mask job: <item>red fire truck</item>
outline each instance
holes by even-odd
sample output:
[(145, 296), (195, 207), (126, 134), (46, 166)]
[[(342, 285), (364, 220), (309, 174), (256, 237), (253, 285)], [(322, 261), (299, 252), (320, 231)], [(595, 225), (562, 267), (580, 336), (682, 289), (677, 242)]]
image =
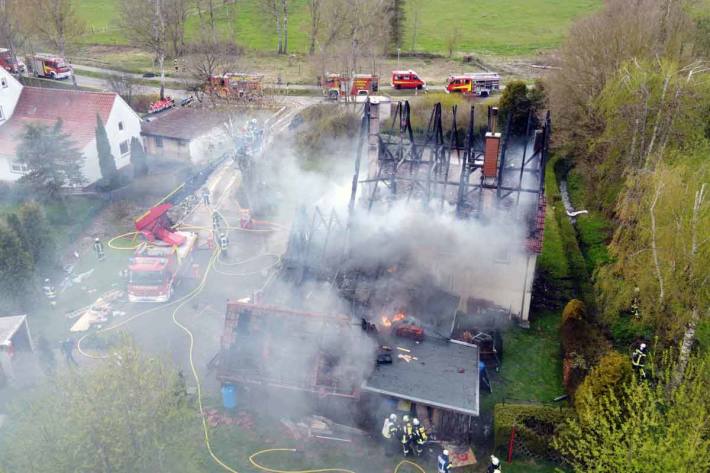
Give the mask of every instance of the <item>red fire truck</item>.
[(350, 95), (353, 96), (363, 96), (370, 95), (378, 91), (378, 76), (370, 74), (354, 74), (352, 81), (352, 85)]
[(71, 66), (68, 65), (63, 58), (46, 54), (37, 54), (27, 58), (30, 69), (35, 76), (40, 77), (47, 77), (53, 79), (63, 79), (70, 78), (73, 73)]
[(225, 98), (234, 97), (240, 99), (252, 99), (264, 96), (262, 84), (263, 80), (263, 75), (258, 74), (234, 72), (216, 76), (211, 76), (207, 82), (205, 89), (207, 93), (216, 95)]
[(456, 92), (468, 95), (473, 95), (482, 97), (486, 97), (500, 90), (500, 76), (496, 73), (469, 73), (461, 75), (451, 75), (447, 78), (446, 93)]
[(426, 88), (426, 82), (421, 79), (415, 71), (411, 70), (401, 70), (399, 71), (392, 71), (392, 75), (391, 84), (394, 89), (422, 89)]
[(347, 86), (349, 82), (349, 78), (342, 74), (331, 73), (327, 74), (322, 82), (323, 93), (329, 100), (336, 100), (340, 97), (345, 95), (347, 90)]
[(173, 234), (184, 238), (180, 245), (171, 245), (163, 241), (145, 242), (137, 248), (129, 263), (127, 293), (130, 302), (165, 302), (171, 299), (175, 284), (180, 277), (190, 270), (192, 258), (192, 251), (195, 245), (197, 236), (194, 232), (178, 232)]
[(0, 48), (0, 67), (4, 68), (9, 72), (15, 74), (19, 73), (24, 72), (25, 68), (25, 64), (18, 58), (14, 57), (9, 49), (5, 48)]

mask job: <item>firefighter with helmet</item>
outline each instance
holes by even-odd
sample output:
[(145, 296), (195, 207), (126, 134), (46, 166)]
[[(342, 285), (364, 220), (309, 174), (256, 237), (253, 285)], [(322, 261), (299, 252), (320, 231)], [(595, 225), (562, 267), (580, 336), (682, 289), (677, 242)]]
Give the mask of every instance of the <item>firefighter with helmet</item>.
[(104, 246), (100, 239), (97, 236), (94, 241), (93, 247), (97, 257), (99, 261), (103, 261), (105, 258)]
[(452, 466), (450, 461), (449, 454), (449, 450), (443, 450), (443, 452), (438, 456), (437, 461), (437, 473), (449, 473)]
[(423, 453), (423, 447), (428, 439), (428, 435), (424, 426), (420, 425), (420, 422), (418, 418), (414, 418), (412, 422), (413, 424), (413, 428), (414, 446), (416, 455), (419, 456)]
[(382, 430), (382, 434), (384, 438), (386, 443), (385, 448), (386, 456), (391, 457), (396, 451), (396, 445), (398, 438), (398, 433), (399, 429), (397, 421), (397, 417), (393, 412), (390, 416), (385, 419)]
[(501, 473), (501, 471), (500, 460), (494, 455), (490, 455), (491, 462), (488, 467), (486, 473)]
[(404, 415), (402, 419), (403, 422), (401, 428), (400, 437), (400, 441), (402, 445), (402, 449), (404, 456), (408, 456), (410, 452), (410, 447), (412, 443), (413, 437), (413, 426), (408, 415)]
[(645, 380), (647, 376), (645, 369), (646, 360), (647, 354), (647, 347), (645, 343), (641, 343), (639, 347), (635, 349), (632, 355), (631, 359), (633, 368), (636, 373), (637, 377), (641, 380)]

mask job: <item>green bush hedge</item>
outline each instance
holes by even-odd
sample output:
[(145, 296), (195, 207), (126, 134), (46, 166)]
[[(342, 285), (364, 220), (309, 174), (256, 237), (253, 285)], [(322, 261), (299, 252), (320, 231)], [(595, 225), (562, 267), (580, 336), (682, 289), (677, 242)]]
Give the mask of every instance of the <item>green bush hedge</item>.
[(516, 437), (530, 452), (543, 458), (553, 457), (555, 452), (550, 445), (553, 437), (566, 420), (574, 415), (574, 410), (567, 407), (557, 407), (533, 404), (513, 404), (499, 403), (494, 406), (494, 449), (507, 451), (512, 427), (515, 426)]
[(632, 375), (632, 369), (629, 357), (621, 354), (615, 351), (610, 351), (603, 356), (598, 363), (586, 377), (577, 390), (575, 396), (575, 408), (579, 416), (582, 417), (590, 412), (589, 405), (596, 398), (600, 396), (609, 389), (613, 389), (621, 385), (630, 379)]

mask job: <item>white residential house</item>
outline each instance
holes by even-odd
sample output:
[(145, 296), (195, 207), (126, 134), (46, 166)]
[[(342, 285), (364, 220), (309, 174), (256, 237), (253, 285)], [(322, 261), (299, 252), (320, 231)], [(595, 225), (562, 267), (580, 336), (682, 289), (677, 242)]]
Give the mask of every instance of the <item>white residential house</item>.
[(0, 67), (0, 126), (4, 125), (10, 118), (13, 114), (16, 105), (22, 90), (22, 85), (8, 72), (4, 68)]
[(226, 111), (195, 109), (186, 107), (173, 109), (146, 120), (143, 126), (142, 134), (146, 152), (151, 156), (182, 160), (195, 164), (216, 158), (233, 149), (234, 145), (225, 125), (230, 121), (231, 114)]
[(112, 92), (91, 92), (74, 90), (28, 87), (20, 85), (14, 78), (2, 70), (0, 76), (8, 86), (0, 89), (0, 105), (7, 118), (0, 120), (0, 181), (15, 181), (28, 171), (26, 164), (17, 160), (16, 151), (25, 125), (32, 123), (52, 126), (61, 118), (63, 132), (68, 134), (85, 157), (83, 173), (88, 185), (101, 178), (95, 138), (96, 116), (99, 115), (104, 123), (114, 158), (118, 169), (130, 164), (130, 143), (132, 136), (141, 139), (141, 119), (120, 96)]

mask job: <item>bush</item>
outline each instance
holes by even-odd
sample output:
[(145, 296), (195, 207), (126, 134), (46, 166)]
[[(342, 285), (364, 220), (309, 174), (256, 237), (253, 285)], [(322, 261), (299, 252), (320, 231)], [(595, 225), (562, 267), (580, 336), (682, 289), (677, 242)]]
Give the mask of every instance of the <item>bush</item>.
[(587, 319), (586, 307), (582, 301), (573, 298), (565, 307), (562, 315), (561, 338), (563, 357), (563, 383), (568, 394), (573, 397), (576, 390), (591, 368), (598, 363), (603, 354), (610, 349), (610, 345), (598, 327)]
[(579, 417), (584, 418), (585, 414), (590, 412), (590, 403), (610, 389), (616, 389), (631, 378), (632, 374), (632, 368), (629, 358), (615, 351), (610, 351), (603, 356), (598, 363), (585, 378), (577, 390), (575, 396), (575, 408)]
[(564, 308), (562, 316), (562, 322), (563, 324), (570, 320), (581, 320), (586, 318), (586, 308), (583, 302), (577, 299), (573, 299), (568, 302)]
[(545, 458), (555, 457), (556, 453), (550, 446), (552, 439), (565, 422), (574, 415), (573, 409), (564, 407), (555, 407), (543, 405), (511, 404), (496, 404), (494, 408), (494, 449), (507, 449), (512, 427), (515, 425), (516, 437), (532, 454)]
[[(352, 141), (359, 134), (361, 117), (352, 110), (344, 110), (335, 104), (322, 104), (305, 109), (300, 115), (299, 133), (296, 138), (296, 145), (300, 155), (307, 161), (317, 161), (324, 156), (330, 156), (351, 148)], [(348, 154), (348, 159), (352, 159), (352, 155)]]

